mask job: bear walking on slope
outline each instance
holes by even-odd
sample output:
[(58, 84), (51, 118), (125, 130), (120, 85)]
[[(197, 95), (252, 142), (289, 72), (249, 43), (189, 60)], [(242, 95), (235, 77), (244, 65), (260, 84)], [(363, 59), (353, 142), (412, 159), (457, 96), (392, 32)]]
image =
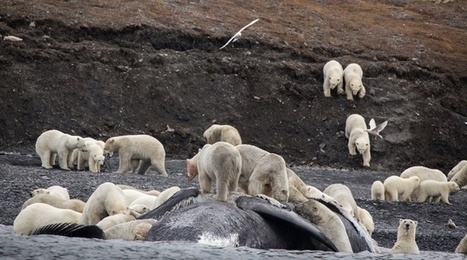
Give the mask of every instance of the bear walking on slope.
[(327, 97), (331, 97), (331, 90), (337, 87), (337, 93), (339, 94), (343, 94), (344, 92), (343, 85), (344, 81), (343, 77), (344, 73), (342, 65), (338, 62), (334, 60), (331, 60), (326, 63), (323, 68), (323, 78), (324, 76), (323, 88), (324, 96)]
[(348, 100), (354, 100), (353, 95), (358, 95), (359, 98), (363, 98), (366, 94), (366, 90), (362, 82), (363, 73), (362, 69), (359, 65), (355, 63), (351, 63), (344, 69), (345, 91)]

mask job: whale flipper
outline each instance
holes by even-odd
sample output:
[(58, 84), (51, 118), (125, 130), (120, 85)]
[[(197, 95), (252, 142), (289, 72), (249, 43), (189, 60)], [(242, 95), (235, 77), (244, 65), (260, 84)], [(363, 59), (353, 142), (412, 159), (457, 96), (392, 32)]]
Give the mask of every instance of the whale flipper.
[(73, 223), (56, 223), (54, 224), (50, 224), (37, 229), (30, 233), (29, 235), (46, 235), (44, 234), (52, 235), (56, 235), (72, 237), (93, 238), (104, 239), (104, 233), (102, 229), (95, 225), (84, 225)]

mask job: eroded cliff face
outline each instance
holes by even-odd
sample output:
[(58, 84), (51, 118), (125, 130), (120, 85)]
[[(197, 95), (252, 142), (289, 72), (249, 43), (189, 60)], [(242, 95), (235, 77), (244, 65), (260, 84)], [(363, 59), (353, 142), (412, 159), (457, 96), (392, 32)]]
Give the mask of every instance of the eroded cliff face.
[[(352, 113), (359, 113), (369, 120), (374, 117), (377, 123), (389, 120), (387, 128), (381, 133), (385, 139), (372, 139), (371, 170), (399, 171), (414, 165), (423, 165), (447, 171), (467, 156), (467, 69), (467, 13), (461, 0), (441, 5), (428, 1), (318, 1), (249, 1), (238, 3), (227, 1), (125, 1), (121, 0), (79, 1), (42, 0), (33, 2), (8, 0), (0, 9), (0, 34), (21, 37), (21, 42), (0, 41), (0, 150), (33, 151), (35, 140), (42, 131), (54, 128), (65, 132), (105, 139), (113, 135), (145, 133), (153, 135), (163, 143), (168, 154), (184, 158), (191, 156), (204, 144), (202, 134), (212, 123), (231, 124), (238, 128), (245, 142), (284, 156), (287, 162), (293, 164), (313, 164), (341, 168), (362, 168), (361, 156), (348, 156), (347, 141), (344, 135), (345, 118)], [(322, 89), (322, 66), (330, 59), (338, 60), (343, 66), (355, 62), (362, 65), (367, 96), (352, 102), (333, 92), (333, 98), (325, 98)], [(261, 18), (257, 23), (243, 31), (240, 39), (219, 51), (235, 32), (256, 18)]]

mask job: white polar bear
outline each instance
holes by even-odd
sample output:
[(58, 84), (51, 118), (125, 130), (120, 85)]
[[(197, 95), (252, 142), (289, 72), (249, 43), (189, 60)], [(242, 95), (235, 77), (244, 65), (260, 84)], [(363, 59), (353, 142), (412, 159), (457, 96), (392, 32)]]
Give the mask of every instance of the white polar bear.
[(461, 169), (457, 171), (457, 173), (451, 178), (451, 182), (452, 181), (457, 183), (459, 187), (463, 187), (467, 185), (467, 165), (464, 165)]
[[(446, 176), (445, 175), (442, 171), (435, 169), (428, 168), (423, 166), (413, 166), (408, 168), (401, 173), (400, 177), (404, 178), (408, 178), (412, 176), (416, 176), (420, 178), (420, 183), (421, 183), (427, 180), (433, 180), (442, 182), (446, 182), (447, 180)], [(419, 187), (418, 187), (412, 192), (411, 199), (413, 201), (417, 201), (419, 192)]]
[(222, 141), (228, 142), (234, 146), (241, 144), (242, 144), (242, 140), (240, 135), (237, 129), (234, 127), (230, 125), (224, 125), (212, 124), (203, 134), (203, 136), (208, 144), (214, 144), (215, 142)]
[(108, 216), (99, 221), (96, 225), (97, 226), (101, 228), (103, 230), (105, 230), (113, 226), (123, 223), (135, 220), (135, 218), (132, 214), (126, 213), (120, 213), (110, 216)]
[(339, 94), (343, 94), (344, 92), (343, 85), (344, 81), (343, 79), (344, 73), (342, 65), (338, 62), (334, 60), (331, 60), (326, 63), (323, 68), (323, 78), (324, 76), (323, 88), (324, 96), (327, 97), (331, 97), (331, 90), (337, 87), (337, 93)]
[(92, 225), (96, 224), (101, 220), (107, 216), (111, 216), (120, 213), (126, 213), (129, 211), (127, 206), (123, 192), (119, 187), (114, 184), (109, 182), (105, 182), (99, 186), (91, 195), (87, 201), (82, 214), (78, 222), (79, 224), (88, 225)]
[(129, 204), (129, 207), (136, 205), (143, 205), (149, 209), (150, 210), (154, 209), (156, 206), (156, 204), (157, 196), (149, 195), (145, 195), (143, 196), (138, 198), (131, 202), (131, 204)]
[(450, 180), (451, 180), (452, 177), (462, 168), (463, 168), (463, 166), (467, 165), (467, 160), (463, 160), (461, 161), (455, 166), (450, 170), (447, 176), (447, 179)]
[(408, 219), (400, 219), (399, 224), (397, 236), (397, 240), (395, 244), (388, 252), (393, 254), (397, 253), (412, 254), (419, 254), (419, 249), (415, 240), (416, 232), (416, 228), (419, 222)]
[(345, 135), (348, 139), (348, 147), (350, 155), (357, 155), (356, 149), (362, 155), (363, 159), (363, 166), (370, 167), (371, 154), (370, 149), (371, 149), (370, 145), (370, 141), (365, 120), (361, 115), (357, 114), (351, 114), (346, 120), (345, 131)]
[(49, 130), (42, 133), (37, 139), (35, 146), (36, 152), (41, 159), (42, 167), (50, 170), (55, 163), (55, 156), (58, 155), (59, 159), (59, 164), (60, 168), (66, 170), (70, 170), (68, 164), (72, 151), (77, 148), (85, 151), (86, 149), (85, 143), (82, 137), (69, 135), (57, 130)]
[(47, 194), (61, 198), (65, 200), (70, 200), (69, 194), (67, 188), (62, 187), (57, 185), (56, 185), (43, 189), (45, 188), (40, 188), (36, 189), (31, 192), (31, 197), (33, 197), (40, 194)]
[(358, 211), (358, 216), (356, 216), (357, 218), (360, 222), (359, 223), (363, 225), (363, 226), (370, 236), (371, 237), (375, 227), (373, 219), (371, 215), (367, 210), (360, 207), (356, 207), (358, 208), (357, 213)]
[(199, 182), (202, 193), (207, 194), (211, 193), (211, 185), (214, 180), (216, 183), (217, 199), (221, 201), (226, 201), (229, 193), (237, 190), (239, 178), (242, 167), (242, 159), (240, 153), (231, 143), (220, 141), (213, 144), (207, 144), (191, 159), (187, 159), (187, 177), (190, 180), (199, 175)]
[(133, 202), (139, 198), (146, 196), (148, 196), (147, 194), (143, 192), (138, 190), (128, 189), (123, 189), (122, 191), (125, 197), (125, 202), (126, 200), (127, 205), (129, 205)]
[(177, 192), (180, 191), (180, 187), (176, 186), (172, 186), (162, 191), (157, 197), (155, 203), (155, 207), (158, 207), (171, 197)]
[(112, 155), (114, 152), (118, 152), (119, 156), (119, 164), (118, 173), (126, 173), (132, 169), (132, 161), (140, 161), (139, 163), (138, 174), (145, 174), (149, 167), (153, 167), (161, 176), (168, 176), (165, 167), (165, 159), (166, 153), (162, 144), (162, 143), (152, 136), (146, 135), (125, 135), (123, 136), (117, 136), (109, 138), (105, 143), (104, 154), (108, 154)]
[(288, 201), (297, 203), (300, 202), (305, 202), (307, 199), (308, 194), (309, 196), (309, 190), (307, 186), (299, 176), (292, 170), (288, 168), (286, 168), (288, 183), (289, 192), (289, 196)]
[(436, 201), (440, 199), (442, 203), (451, 204), (448, 199), (449, 194), (459, 191), (459, 187), (457, 183), (453, 181), (445, 182), (436, 181), (432, 180), (426, 180), (421, 182), (419, 186), (419, 192), (417, 202)]
[(142, 215), (150, 211), (152, 209), (142, 204), (133, 204), (129, 206), (128, 207), (128, 208), (131, 214), (132, 215), (136, 218), (137, 218)]
[(301, 214), (309, 217), (312, 221), (334, 244), (337, 248), (339, 252), (353, 252), (351, 244), (344, 225), (341, 219), (331, 210), (327, 207), (321, 203), (313, 199), (311, 199), (306, 202), (297, 205), (295, 209)]
[(359, 216), (358, 215), (358, 207), (351, 191), (346, 185), (338, 183), (339, 184), (332, 184), (327, 187), (326, 188), (323, 192), (324, 193), (332, 197), (337, 200), (338, 203), (350, 214), (355, 217)]
[(362, 69), (359, 64), (354, 63), (350, 63), (344, 70), (345, 87), (345, 91), (348, 100), (354, 100), (353, 95), (358, 95), (359, 98), (363, 98), (365, 96), (366, 92), (365, 88), (362, 82), (363, 73)]
[(84, 170), (87, 165), (90, 171), (95, 173), (100, 172), (102, 166), (105, 160), (104, 151), (101, 145), (98, 144), (94, 141), (86, 141), (87, 152), (85, 152), (75, 149), (72, 154), (69, 164), (73, 165), (76, 160), (77, 164), (77, 170)]
[(117, 184), (117, 186), (123, 190), (128, 189), (136, 190), (148, 195), (157, 196), (160, 194), (160, 191), (156, 190), (149, 190), (149, 191), (138, 189), (132, 186), (128, 185), (121, 184)]
[(81, 213), (68, 209), (60, 209), (45, 203), (35, 203), (23, 209), (17, 216), (14, 221), (13, 226), (14, 232), (17, 234), (29, 235), (31, 233), (35, 230), (46, 225), (65, 222), (77, 223), (81, 215)]
[(406, 179), (395, 175), (385, 178), (384, 184), (385, 196), (386, 201), (399, 201), (399, 194), (402, 201), (411, 201), (411, 195), (414, 189), (418, 187), (420, 183), (420, 178), (416, 176), (413, 176)]
[(242, 167), (239, 182), (240, 187), (246, 192), (251, 195), (264, 194), (277, 200), (283, 203), (289, 201), (289, 178), (290, 172), (288, 173), (285, 161), (280, 155), (274, 154), (252, 145), (243, 144), (236, 146), (242, 157)]
[(455, 250), (455, 253), (463, 254), (467, 254), (467, 233), (464, 237), (459, 243)]
[(84, 208), (85, 204), (86, 203), (78, 199), (65, 200), (60, 197), (55, 196), (48, 194), (39, 194), (29, 199), (23, 203), (22, 210), (30, 205), (37, 203), (43, 203), (48, 204), (57, 208), (66, 209), (70, 209), (82, 213)]
[(306, 196), (308, 198), (320, 199), (325, 201), (329, 203), (334, 203), (332, 204), (338, 205), (339, 204), (336, 199), (324, 193), (315, 187), (310, 185), (307, 185), (307, 188), (308, 192)]
[(385, 194), (384, 188), (384, 184), (380, 181), (374, 181), (371, 187), (371, 199), (374, 200), (384, 200), (384, 192)]
[(151, 219), (143, 219), (139, 220), (135, 220), (115, 225), (105, 230), (104, 231), (104, 235), (105, 239), (120, 239), (128, 241), (139, 240), (145, 240), (149, 231), (154, 223), (158, 220)]

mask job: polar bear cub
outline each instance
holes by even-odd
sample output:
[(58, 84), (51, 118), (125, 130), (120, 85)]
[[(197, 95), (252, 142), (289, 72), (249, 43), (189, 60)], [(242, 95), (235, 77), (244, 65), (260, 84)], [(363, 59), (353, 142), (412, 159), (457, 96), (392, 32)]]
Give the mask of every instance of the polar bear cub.
[(416, 242), (415, 238), (416, 234), (416, 228), (419, 222), (409, 219), (400, 219), (399, 224), (397, 236), (397, 240), (395, 244), (388, 252), (391, 253), (419, 254), (419, 249)]
[(341, 64), (335, 60), (331, 60), (326, 63), (323, 68), (323, 78), (324, 76), (323, 88), (324, 96), (327, 97), (331, 97), (331, 90), (337, 87), (337, 92), (338, 94), (342, 94), (344, 93), (343, 84), (344, 82), (343, 78), (344, 74), (343, 68)]
[(422, 182), (421, 181), (419, 188), (419, 192), (417, 201), (422, 202), (440, 200), (435, 198), (440, 198), (442, 203), (451, 204), (448, 199), (449, 194), (459, 191), (460, 189), (457, 183), (452, 181), (446, 182), (441, 182), (433, 180), (427, 180)]
[(356, 149), (362, 155), (363, 159), (363, 166), (370, 167), (371, 154), (370, 151), (371, 147), (370, 146), (370, 141), (365, 120), (361, 115), (357, 114), (351, 114), (346, 120), (345, 131), (345, 135), (348, 139), (348, 147), (350, 155), (357, 155)]
[(357, 218), (358, 218), (359, 214), (358, 212), (359, 208), (356, 203), (352, 193), (350, 189), (346, 185), (338, 183), (336, 184), (331, 184), (322, 192), (332, 197), (337, 200), (337, 201), (344, 209), (345, 210), (353, 216)]
[(420, 178), (416, 176), (413, 176), (406, 179), (395, 175), (385, 178), (384, 184), (385, 196), (386, 201), (399, 201), (399, 194), (402, 201), (411, 201), (410, 197), (414, 189), (418, 187), (420, 183)]
[(72, 151), (77, 148), (81, 150), (85, 151), (86, 149), (85, 143), (82, 137), (69, 135), (57, 130), (49, 130), (44, 132), (37, 138), (35, 146), (36, 152), (41, 159), (42, 167), (50, 170), (55, 163), (55, 156), (58, 155), (59, 159), (59, 164), (60, 168), (66, 170), (71, 170), (68, 166), (68, 162), (70, 158)]
[(37, 203), (44, 203), (48, 204), (57, 208), (66, 209), (70, 209), (79, 212), (83, 212), (83, 210), (85, 206), (85, 202), (82, 201), (78, 199), (65, 200), (60, 197), (55, 196), (48, 194), (39, 194), (27, 200), (23, 203), (22, 210), (30, 205)]
[(60, 209), (45, 203), (35, 203), (23, 209), (17, 216), (14, 221), (13, 226), (14, 232), (17, 234), (21, 234), (28, 235), (37, 229), (46, 225), (65, 222), (77, 223), (81, 215), (81, 213), (68, 209)]
[(213, 124), (203, 133), (203, 137), (206, 138), (206, 142), (209, 144), (214, 144), (215, 142), (222, 141), (228, 142), (234, 146), (241, 144), (242, 144), (242, 140), (240, 135), (237, 129), (234, 127), (230, 125), (225, 125)]
[(362, 82), (363, 73), (362, 69), (359, 64), (354, 63), (350, 63), (344, 70), (345, 87), (345, 91), (348, 100), (354, 100), (352, 95), (358, 95), (359, 98), (363, 98), (365, 96), (366, 92), (365, 88)]
[(239, 178), (242, 167), (242, 159), (240, 153), (232, 144), (222, 141), (211, 144), (207, 144), (191, 159), (187, 159), (187, 177), (190, 180), (199, 175), (199, 182), (202, 193), (207, 194), (211, 193), (211, 185), (214, 180), (216, 182), (217, 194), (217, 199), (221, 201), (226, 201), (229, 193), (237, 190)]
[(162, 144), (160, 141), (153, 137), (148, 135), (125, 135), (123, 136), (117, 136), (109, 138), (105, 143), (104, 154), (112, 155), (114, 152), (118, 152), (119, 156), (119, 167), (117, 171), (119, 173), (125, 173), (131, 171), (133, 167), (132, 162), (139, 162), (138, 174), (145, 174), (149, 167), (153, 167), (161, 176), (168, 176), (165, 167), (165, 161), (166, 153)]
[(385, 194), (384, 188), (384, 184), (380, 181), (374, 181), (371, 187), (371, 199), (374, 200), (384, 200), (384, 192)]

